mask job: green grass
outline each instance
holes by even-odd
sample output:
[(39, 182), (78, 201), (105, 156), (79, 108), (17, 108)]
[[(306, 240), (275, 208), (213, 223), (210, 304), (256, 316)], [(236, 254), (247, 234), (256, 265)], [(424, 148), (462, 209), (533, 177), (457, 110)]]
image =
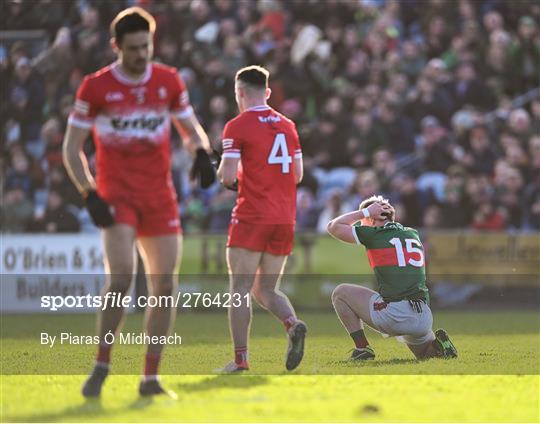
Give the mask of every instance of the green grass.
[[(183, 337), (183, 345), (167, 348), (162, 368), (164, 384), (178, 394), (179, 400), (165, 399), (143, 400), (138, 398), (136, 388), (142, 363), (143, 347), (127, 345), (115, 346), (113, 353), (113, 374), (108, 380), (100, 402), (86, 402), (79, 393), (84, 376), (91, 367), (95, 346), (57, 346), (50, 348), (39, 345), (39, 333), (67, 331), (76, 334), (93, 334), (94, 318), (89, 315), (15, 315), (2, 317), (2, 374), (1, 393), (2, 421), (107, 421), (276, 422), (350, 422), (354, 421), (399, 422), (409, 421), (534, 422), (539, 421), (540, 346), (538, 313), (521, 311), (493, 312), (448, 312), (435, 314), (435, 324), (448, 330), (459, 350), (460, 358), (451, 361), (435, 360), (416, 362), (404, 345), (369, 331), (368, 336), (377, 353), (376, 361), (360, 364), (343, 363), (352, 344), (332, 313), (302, 313), (310, 328), (305, 360), (293, 376), (284, 372), (283, 357), (286, 341), (280, 324), (266, 313), (255, 313), (250, 350), (251, 371), (246, 375), (228, 376), (211, 375), (213, 369), (226, 363), (232, 356), (225, 315), (221, 313), (179, 314), (175, 331)], [(128, 317), (124, 332), (140, 330), (142, 315), (136, 314)]]

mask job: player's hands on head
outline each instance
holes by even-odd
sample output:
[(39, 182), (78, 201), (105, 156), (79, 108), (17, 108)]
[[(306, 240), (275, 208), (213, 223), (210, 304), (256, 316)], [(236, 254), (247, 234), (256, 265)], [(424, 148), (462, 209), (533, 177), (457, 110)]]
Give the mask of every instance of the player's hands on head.
[(201, 188), (207, 188), (215, 182), (216, 178), (215, 169), (211, 162), (210, 157), (204, 148), (198, 148), (196, 151), (195, 157), (190, 173), (190, 177), (193, 181), (199, 179)]
[(386, 209), (381, 213), (381, 219), (389, 219), (393, 216), (395, 216), (395, 210), (393, 206), (391, 205), (384, 205), (382, 206)]
[(114, 223), (114, 218), (111, 212), (110, 205), (102, 198), (99, 195), (96, 190), (89, 190), (84, 196), (85, 204), (88, 211), (95, 225), (102, 228), (106, 228), (112, 226)]
[(370, 214), (373, 219), (384, 220), (390, 217), (394, 211), (393, 207), (387, 204), (383, 204), (376, 202), (367, 207)]

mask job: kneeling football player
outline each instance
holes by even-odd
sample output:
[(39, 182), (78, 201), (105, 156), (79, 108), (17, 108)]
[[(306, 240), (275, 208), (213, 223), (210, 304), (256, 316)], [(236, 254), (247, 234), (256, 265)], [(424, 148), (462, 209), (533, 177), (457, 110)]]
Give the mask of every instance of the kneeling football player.
[(374, 271), (378, 285), (378, 292), (365, 287), (349, 284), (341, 284), (332, 292), (332, 302), (336, 312), (355, 344), (351, 359), (356, 360), (375, 359), (375, 353), (366, 338), (364, 331), (364, 323), (386, 336), (397, 336), (400, 341), (404, 342), (418, 359), (437, 357), (452, 358), (457, 357), (457, 351), (444, 330), (440, 329), (434, 333), (432, 329), (433, 318), (429, 305), (429, 297), (426, 283), (424, 251), (417, 230), (395, 222), (395, 211), (388, 201), (381, 196), (373, 196), (361, 202), (359, 210), (339, 216), (328, 223), (328, 232), (337, 239), (349, 243), (361, 244), (365, 246), (370, 264)]

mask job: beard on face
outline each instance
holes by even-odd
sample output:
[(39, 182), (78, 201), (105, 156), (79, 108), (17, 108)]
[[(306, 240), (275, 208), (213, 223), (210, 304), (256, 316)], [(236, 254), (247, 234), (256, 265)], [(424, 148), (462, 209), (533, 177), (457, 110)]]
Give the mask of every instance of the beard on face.
[(134, 60), (127, 63), (125, 61), (124, 64), (125, 68), (130, 72), (134, 74), (141, 74), (145, 72), (147, 64), (148, 64), (148, 59), (145, 59), (139, 58)]

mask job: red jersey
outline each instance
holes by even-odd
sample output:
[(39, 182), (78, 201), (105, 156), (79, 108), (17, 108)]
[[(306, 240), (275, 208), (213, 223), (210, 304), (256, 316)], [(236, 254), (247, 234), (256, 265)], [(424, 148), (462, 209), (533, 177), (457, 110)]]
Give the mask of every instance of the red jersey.
[(84, 79), (77, 93), (74, 109), (68, 121), (70, 125), (86, 129), (93, 128), (93, 137), (96, 148), (96, 172), (97, 188), (101, 195), (107, 198), (118, 196), (134, 196), (138, 198), (144, 198), (167, 195), (176, 198), (172, 183), (170, 165), (170, 146), (171, 114), (181, 119), (193, 113), (186, 88), (176, 69), (155, 63), (148, 64), (145, 74), (140, 80), (134, 81), (122, 74), (117, 61)]
[(296, 216), (296, 204), (295, 159), (300, 159), (302, 155), (299, 139), (294, 122), (267, 106), (259, 106), (247, 110), (226, 124), (223, 135), (223, 157), (241, 158), (238, 174), (238, 193), (236, 205), (232, 217), (245, 222), (269, 224), (294, 224)]

